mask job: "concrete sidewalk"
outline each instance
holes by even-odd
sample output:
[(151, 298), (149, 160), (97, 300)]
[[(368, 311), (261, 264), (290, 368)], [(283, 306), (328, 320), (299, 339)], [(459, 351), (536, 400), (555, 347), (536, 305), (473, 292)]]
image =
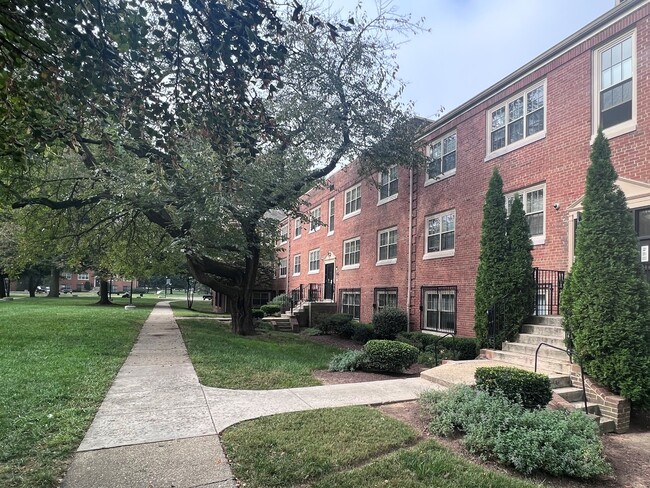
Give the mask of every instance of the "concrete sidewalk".
[(236, 483), (224, 454), (217, 433), (238, 422), (272, 414), (351, 405), (371, 405), (417, 399), (422, 390), (441, 387), (419, 378), (276, 390), (250, 391), (202, 387), (199, 383), (168, 302), (158, 303), (144, 325), (137, 342), (116, 378), (81, 444), (63, 483), (63, 488), (159, 488), (163, 487), (186, 488), (218, 488), (235, 487)]

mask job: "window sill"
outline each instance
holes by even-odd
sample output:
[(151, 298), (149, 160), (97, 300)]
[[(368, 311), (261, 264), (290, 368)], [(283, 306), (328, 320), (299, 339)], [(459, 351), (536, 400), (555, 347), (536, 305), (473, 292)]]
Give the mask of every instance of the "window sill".
[(455, 255), (455, 249), (450, 249), (452, 250), (446, 250), (442, 251), (425, 253), (423, 257), (423, 260), (437, 259), (439, 258), (452, 257)]
[(443, 336), (451, 333), (454, 337), (456, 334), (456, 332), (446, 332), (440, 331), (433, 329), (428, 329), (425, 328), (421, 329), (422, 334), (423, 333), (438, 336)]
[(293, 276), (294, 277), (300, 276), (301, 273), (293, 273), (292, 277)]
[(342, 220), (346, 220), (347, 219), (355, 216), (360, 214), (361, 210), (360, 209), (345, 215), (344, 216)]
[(334, 231), (328, 231), (327, 236), (331, 236), (334, 235)]
[(295, 240), (300, 239), (302, 234), (301, 235), (295, 236), (293, 239)]
[(533, 246), (544, 245), (545, 243), (545, 235), (540, 235), (542, 236), (535, 236), (531, 237), (531, 241)]
[(321, 228), (319, 227), (315, 229), (309, 231), (309, 234), (311, 234), (316, 232)]
[(308, 271), (309, 276), (310, 275), (314, 274), (318, 274), (320, 272), (319, 268), (318, 270), (312, 270)]
[(346, 270), (359, 269), (360, 265), (361, 264), (354, 264), (350, 265), (346, 265), (341, 268), (341, 270)]
[(442, 174), (435, 178), (429, 178), (425, 181), (424, 186), (425, 187), (429, 186), (430, 185), (441, 181), (451, 177), (455, 175), (456, 174), (456, 170), (454, 167), (454, 169)]
[(280, 275), (279, 274), (278, 279), (282, 278), (286, 278), (287, 277), (286, 273), (285, 275)]
[[(545, 138), (546, 136), (546, 130), (543, 130), (533, 135), (506, 146), (488, 154), (483, 162), (487, 162), (491, 160), (511, 152), (527, 145), (535, 142)], [(488, 142), (489, 145), (489, 139)]]
[(378, 201), (377, 206), (380, 206), (395, 200), (398, 198), (398, 193), (397, 193), (385, 198)]
[[(611, 139), (634, 131), (638, 128), (635, 120), (631, 120), (616, 125), (603, 130), (603, 134), (607, 139)], [(597, 134), (595, 133), (591, 135), (590, 144), (594, 142)]]
[(391, 258), (393, 259), (389, 259), (378, 261), (376, 262), (376, 266), (392, 265), (397, 263), (397, 258)]

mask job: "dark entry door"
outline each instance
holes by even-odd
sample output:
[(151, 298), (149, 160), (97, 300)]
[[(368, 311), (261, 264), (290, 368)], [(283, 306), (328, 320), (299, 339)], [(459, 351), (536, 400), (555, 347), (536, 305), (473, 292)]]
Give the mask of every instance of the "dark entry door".
[(645, 271), (646, 277), (650, 282), (650, 208), (644, 208), (635, 211), (635, 225), (638, 237), (639, 237), (640, 251), (640, 258), (642, 266)]
[(325, 270), (324, 295), (324, 299), (329, 300), (333, 300), (334, 294), (334, 263), (325, 264)]

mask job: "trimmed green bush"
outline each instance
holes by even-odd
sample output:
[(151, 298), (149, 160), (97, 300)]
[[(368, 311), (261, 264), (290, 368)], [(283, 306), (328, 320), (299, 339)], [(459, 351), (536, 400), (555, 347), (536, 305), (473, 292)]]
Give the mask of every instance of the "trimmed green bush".
[(369, 341), (376, 338), (374, 332), (373, 324), (359, 323), (352, 322), (352, 326), (353, 330), (352, 339), (356, 342), (363, 344), (365, 344)]
[(263, 305), (259, 308), (268, 316), (271, 316), (280, 312), (281, 308), (280, 305), (270, 303)]
[(468, 450), (483, 457), (495, 459), (526, 474), (542, 470), (554, 476), (569, 476), (586, 479), (607, 473), (610, 469), (603, 456), (603, 447), (596, 423), (582, 412), (576, 411), (570, 413), (563, 410), (527, 410), (520, 404), (511, 402), (501, 395), (494, 395), (461, 384), (444, 391), (431, 390), (422, 394), (420, 401), (422, 406), (431, 415), (430, 432), (447, 436), (459, 431), (465, 432), (463, 442)]
[(479, 350), (477, 342), (475, 338), (454, 337), (443, 337), (441, 340), (440, 336), (418, 332), (401, 332), (396, 338), (396, 340), (412, 345), (421, 351), (433, 354), (436, 347), (438, 348), (439, 356), (441, 351), (445, 350), (449, 352), (447, 359), (469, 360), (477, 357)]
[(254, 319), (261, 319), (265, 317), (265, 313), (263, 310), (259, 309), (253, 309), (252, 311), (252, 315)]
[(550, 381), (546, 375), (511, 367), (483, 367), (477, 368), (475, 372), (476, 387), (491, 394), (499, 393), (511, 401), (521, 403), (526, 409), (537, 409), (545, 407), (550, 401), (552, 397), (552, 391)]
[(278, 305), (281, 307), (290, 307), (291, 303), (291, 296), (284, 293), (281, 294), (276, 296), (268, 303)]
[(361, 368), (366, 353), (362, 350), (351, 350), (334, 356), (329, 363), (329, 371), (354, 371)]
[(631, 213), (627, 207), (625, 195), (615, 184), (617, 175), (611, 163), (609, 144), (600, 130), (592, 146), (591, 164), (588, 170), (582, 217), (577, 230), (575, 262), (565, 283), (560, 302), (564, 328), (572, 335), (576, 359), (596, 381), (640, 405), (650, 406), (650, 290), (639, 263), (638, 239), (635, 232)]
[(394, 339), (401, 332), (405, 331), (408, 327), (408, 317), (405, 311), (397, 308), (386, 308), (374, 314), (373, 321), (374, 332), (377, 338), (382, 339)]
[(407, 368), (414, 364), (417, 360), (419, 352), (417, 348), (398, 341), (382, 340), (371, 340), (364, 345), (365, 358), (362, 364), (362, 369), (371, 371), (390, 372), (402, 372)]
[(333, 314), (326, 317), (329, 322), (329, 329), (331, 332), (348, 339), (352, 337), (354, 330), (352, 324), (353, 317), (349, 314), (337, 313), (338, 314)]

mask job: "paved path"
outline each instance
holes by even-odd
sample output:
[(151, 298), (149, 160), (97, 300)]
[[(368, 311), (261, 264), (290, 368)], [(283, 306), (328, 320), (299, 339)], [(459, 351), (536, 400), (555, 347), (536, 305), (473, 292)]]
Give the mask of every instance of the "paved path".
[(216, 433), (241, 421), (272, 414), (338, 406), (376, 404), (412, 400), (424, 389), (441, 388), (421, 378), (262, 391), (230, 390), (200, 386), (168, 302), (156, 305), (143, 327), (137, 342), (116, 378), (81, 444), (63, 483), (63, 488), (164, 488), (229, 488), (237, 486)]

